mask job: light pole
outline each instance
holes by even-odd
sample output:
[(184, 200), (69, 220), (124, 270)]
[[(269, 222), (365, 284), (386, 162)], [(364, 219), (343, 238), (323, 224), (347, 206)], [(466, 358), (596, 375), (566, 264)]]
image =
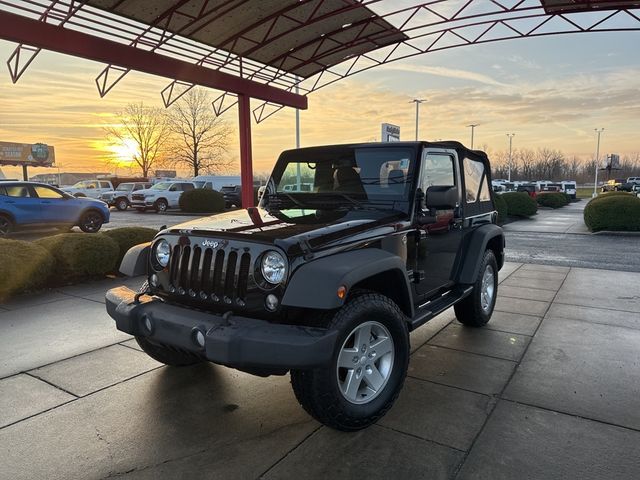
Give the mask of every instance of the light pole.
[[(299, 109), (295, 109), (296, 131), (296, 149), (300, 149), (300, 113)], [(296, 189), (298, 192), (301, 191), (301, 171), (300, 162), (297, 162), (296, 181), (296, 185), (297, 185)], [(300, 84), (296, 83), (295, 88), (295, 93), (299, 95), (299, 85)], [(298, 81), (298, 77), (296, 75), (296, 82)]]
[(474, 131), (475, 127), (479, 126), (479, 124), (471, 124), (467, 126), (469, 128), (470, 126), (471, 130), (471, 144), (470, 148), (473, 149), (474, 143)]
[(508, 173), (508, 180), (510, 183), (511, 179), (512, 157), (512, 141), (513, 137), (517, 134), (513, 133), (507, 134), (506, 134), (509, 138), (509, 152)]
[(419, 124), (419, 105), (427, 100), (424, 99), (414, 99), (408, 103), (415, 103), (416, 107), (415, 124), (415, 138), (416, 142), (418, 140)]
[(592, 197), (596, 197), (597, 195), (598, 172), (599, 168), (599, 158), (600, 140), (601, 134), (604, 130), (604, 128), (597, 128), (593, 130), (597, 133), (597, 143), (595, 161), (595, 172), (594, 189)]

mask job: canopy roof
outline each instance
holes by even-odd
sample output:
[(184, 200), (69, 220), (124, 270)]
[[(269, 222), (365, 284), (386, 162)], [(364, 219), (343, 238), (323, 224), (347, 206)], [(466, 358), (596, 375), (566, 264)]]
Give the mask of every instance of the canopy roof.
[(547, 13), (565, 13), (584, 12), (598, 10), (607, 10), (629, 8), (636, 8), (640, 7), (640, 1), (636, 0), (540, 0), (544, 8)]
[(304, 78), (337, 64), (350, 57), (368, 52), (407, 39), (406, 35), (359, 2), (340, 0), (269, 0), (255, 1), (233, 0), (214, 0), (206, 2), (199, 0), (156, 0), (152, 2), (145, 0), (88, 0), (89, 5), (145, 24), (163, 26), (170, 32), (200, 43), (226, 51), (243, 58), (253, 60)]

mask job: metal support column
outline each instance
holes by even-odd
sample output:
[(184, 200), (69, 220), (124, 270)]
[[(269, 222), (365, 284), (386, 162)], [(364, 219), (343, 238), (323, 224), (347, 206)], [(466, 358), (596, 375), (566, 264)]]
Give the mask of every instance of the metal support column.
[(242, 202), (243, 208), (253, 207), (254, 205), (252, 162), (251, 129), (251, 122), (250, 99), (247, 95), (239, 94), (238, 99), (239, 125), (240, 155), (242, 193)]

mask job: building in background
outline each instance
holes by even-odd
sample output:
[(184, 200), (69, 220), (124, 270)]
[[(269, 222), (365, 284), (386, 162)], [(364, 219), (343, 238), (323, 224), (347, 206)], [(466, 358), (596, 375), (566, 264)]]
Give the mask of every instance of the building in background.
[(103, 172), (91, 173), (65, 172), (63, 173), (51, 173), (34, 175), (30, 177), (30, 181), (45, 183), (52, 185), (67, 186), (73, 185), (79, 181), (96, 179), (101, 176), (105, 176), (109, 174)]

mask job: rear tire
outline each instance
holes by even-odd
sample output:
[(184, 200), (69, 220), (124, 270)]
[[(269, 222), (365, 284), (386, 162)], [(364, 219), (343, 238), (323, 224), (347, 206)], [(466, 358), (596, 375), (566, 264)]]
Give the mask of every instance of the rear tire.
[(409, 356), (409, 338), (406, 320), (396, 304), (386, 297), (375, 293), (363, 293), (354, 297), (338, 311), (329, 323), (329, 328), (338, 329), (339, 333), (331, 363), (326, 367), (309, 370), (291, 370), (291, 383), (296, 397), (305, 410), (318, 421), (332, 428), (345, 431), (354, 431), (368, 427), (386, 414), (393, 404), (402, 388), (407, 371)]
[(83, 232), (88, 233), (95, 233), (99, 231), (101, 227), (104, 222), (104, 218), (102, 214), (94, 210), (90, 210), (82, 214), (81, 218), (78, 225)]
[(4, 215), (0, 215), (0, 238), (3, 238), (9, 235), (12, 231), (14, 227), (12, 220), (8, 217)]
[(498, 290), (498, 271), (496, 259), (492, 250), (486, 250), (478, 272), (477, 278), (473, 285), (473, 290), (471, 294), (464, 299), (454, 305), (455, 315), (459, 322), (466, 326), (473, 327), (481, 327), (487, 324), (491, 317), (494, 309)]
[(159, 362), (167, 365), (181, 367), (201, 363), (203, 360), (196, 355), (172, 349), (155, 343), (145, 337), (137, 336), (135, 338), (138, 344), (147, 355)]

